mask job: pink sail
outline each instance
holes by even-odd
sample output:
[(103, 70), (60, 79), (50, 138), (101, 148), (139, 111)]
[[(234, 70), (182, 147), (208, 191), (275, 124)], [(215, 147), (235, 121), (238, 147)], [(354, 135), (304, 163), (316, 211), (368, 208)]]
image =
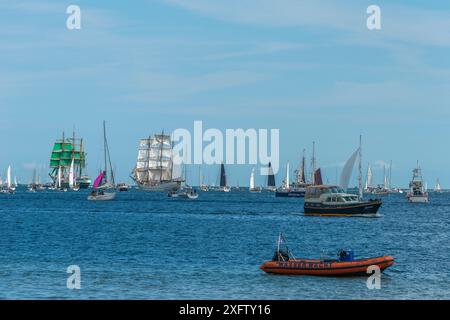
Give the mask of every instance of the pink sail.
[(95, 180), (93, 186), (93, 188), (98, 188), (99, 185), (103, 179), (104, 173), (103, 171)]

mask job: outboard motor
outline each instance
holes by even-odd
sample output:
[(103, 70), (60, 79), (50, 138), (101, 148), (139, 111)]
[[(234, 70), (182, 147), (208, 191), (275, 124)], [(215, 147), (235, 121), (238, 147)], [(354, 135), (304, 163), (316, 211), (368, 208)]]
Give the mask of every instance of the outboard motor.
[(338, 251), (338, 253), (339, 261), (344, 262), (349, 262), (354, 260), (354, 254), (353, 250), (342, 250), (344, 249)]

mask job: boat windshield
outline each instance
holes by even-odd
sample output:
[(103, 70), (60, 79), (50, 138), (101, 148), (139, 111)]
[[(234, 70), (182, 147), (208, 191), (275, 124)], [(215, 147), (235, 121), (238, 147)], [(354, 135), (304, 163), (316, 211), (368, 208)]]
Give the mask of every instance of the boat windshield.
[(344, 190), (341, 188), (337, 187), (333, 187), (331, 188), (325, 189), (324, 193), (344, 193)]
[(326, 200), (328, 202), (341, 202), (339, 203), (348, 202), (353, 202), (358, 201), (358, 197), (356, 196), (341, 196), (335, 195), (337, 196), (328, 196)]

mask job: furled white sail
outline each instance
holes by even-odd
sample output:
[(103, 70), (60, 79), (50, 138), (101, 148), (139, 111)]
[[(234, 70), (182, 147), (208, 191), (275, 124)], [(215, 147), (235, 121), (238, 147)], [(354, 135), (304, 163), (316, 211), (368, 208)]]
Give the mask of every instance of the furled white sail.
[(339, 186), (345, 190), (348, 188), (354, 165), (359, 153), (359, 147), (351, 156), (347, 161), (344, 166), (341, 173)]
[(254, 168), (252, 168), (250, 179), (250, 189), (254, 189), (255, 188), (254, 175)]

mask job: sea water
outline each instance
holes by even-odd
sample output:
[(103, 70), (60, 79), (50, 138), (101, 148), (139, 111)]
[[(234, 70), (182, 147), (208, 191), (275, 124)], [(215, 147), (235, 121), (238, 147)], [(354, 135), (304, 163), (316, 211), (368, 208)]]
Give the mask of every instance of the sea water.
[[(303, 215), (303, 199), (275, 198), (273, 193), (223, 192), (201, 192), (197, 200), (172, 199), (163, 194), (133, 191), (118, 193), (115, 201), (101, 202), (87, 201), (88, 191), (68, 192), (43, 192), (29, 193), (20, 190), (14, 195), (0, 195), (0, 298), (7, 299), (450, 299), (450, 193), (431, 194), (429, 204), (410, 204), (402, 193), (384, 197), (378, 218), (344, 217), (309, 217)], [(381, 289), (367, 289), (367, 277), (329, 278), (306, 276), (283, 276), (266, 274), (259, 269), (260, 265), (273, 256), (277, 234), (284, 231), (289, 247), (297, 258), (318, 258), (325, 251), (333, 257), (340, 248), (355, 250), (355, 258), (393, 255), (396, 263), (381, 275)], [(80, 267), (80, 289), (69, 289), (67, 268), (73, 265)]]

